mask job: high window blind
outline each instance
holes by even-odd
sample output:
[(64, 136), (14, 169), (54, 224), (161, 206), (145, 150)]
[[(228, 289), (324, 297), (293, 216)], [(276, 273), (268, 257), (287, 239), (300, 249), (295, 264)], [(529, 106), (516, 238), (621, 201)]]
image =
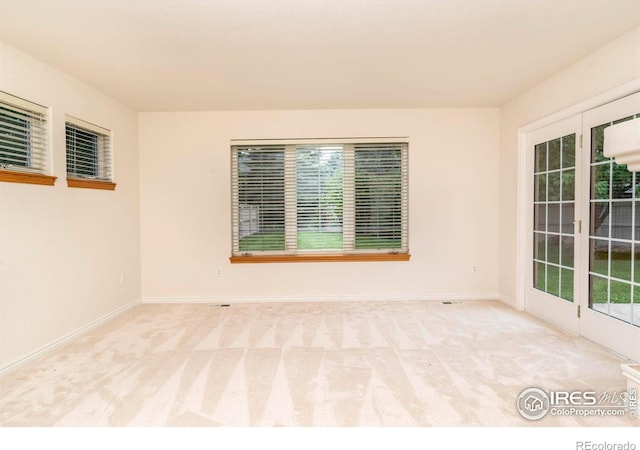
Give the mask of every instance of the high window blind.
[(404, 142), (315, 142), (305, 141), (300, 143), (232, 145), (232, 244), (234, 256), (271, 254), (278, 255), (325, 253), (408, 253), (408, 144)]
[(47, 150), (47, 108), (10, 95), (0, 91), (0, 169), (44, 174), (47, 170), (48, 155)]
[(112, 181), (111, 158), (111, 148), (110, 131), (92, 124), (68, 116), (66, 120), (66, 147), (67, 177), (72, 178), (93, 179), (103, 181)]

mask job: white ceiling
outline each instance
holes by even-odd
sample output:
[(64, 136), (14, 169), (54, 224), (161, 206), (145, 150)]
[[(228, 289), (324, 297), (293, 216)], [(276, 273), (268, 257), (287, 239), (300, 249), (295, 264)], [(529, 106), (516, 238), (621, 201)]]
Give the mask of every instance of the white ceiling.
[(0, 0), (0, 40), (76, 77), (140, 111), (432, 107), (497, 106), (640, 24), (640, 0)]

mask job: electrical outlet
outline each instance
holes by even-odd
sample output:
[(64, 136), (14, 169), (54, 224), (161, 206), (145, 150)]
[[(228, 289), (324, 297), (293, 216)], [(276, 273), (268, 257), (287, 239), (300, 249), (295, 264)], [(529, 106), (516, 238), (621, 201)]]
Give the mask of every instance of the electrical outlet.
[(217, 270), (217, 274), (218, 276), (222, 276), (223, 272), (222, 268), (218, 268)]

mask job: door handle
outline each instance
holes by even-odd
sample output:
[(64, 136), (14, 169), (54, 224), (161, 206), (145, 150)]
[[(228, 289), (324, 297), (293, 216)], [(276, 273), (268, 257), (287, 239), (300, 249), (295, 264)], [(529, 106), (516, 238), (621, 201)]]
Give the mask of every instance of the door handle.
[(580, 234), (581, 232), (581, 220), (574, 220), (574, 226), (577, 226), (577, 234)]

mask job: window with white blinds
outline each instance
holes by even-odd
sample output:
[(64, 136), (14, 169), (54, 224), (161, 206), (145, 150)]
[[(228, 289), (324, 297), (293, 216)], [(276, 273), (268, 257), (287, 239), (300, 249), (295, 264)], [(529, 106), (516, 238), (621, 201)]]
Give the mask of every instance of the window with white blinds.
[(67, 116), (66, 121), (66, 147), (67, 177), (72, 178), (85, 179), (103, 181), (112, 181), (110, 131), (84, 121)]
[(8, 94), (0, 91), (0, 170), (44, 174), (47, 170), (48, 155), (47, 150), (47, 108)]
[(329, 253), (408, 253), (408, 143), (402, 140), (374, 141), (350, 140), (338, 141), (312, 141), (265, 143), (238, 142), (232, 144), (232, 196), (233, 256), (322, 254)]

